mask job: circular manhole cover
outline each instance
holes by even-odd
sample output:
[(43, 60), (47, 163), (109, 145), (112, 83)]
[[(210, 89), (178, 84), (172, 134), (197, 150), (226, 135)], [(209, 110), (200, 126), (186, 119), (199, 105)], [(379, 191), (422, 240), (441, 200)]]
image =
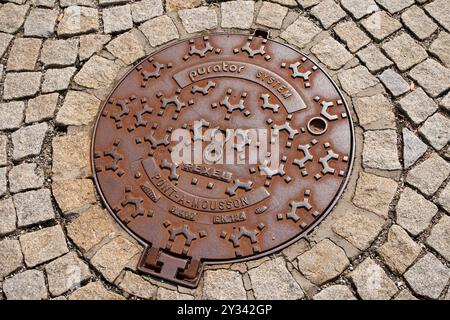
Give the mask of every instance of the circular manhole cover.
[(197, 285), (205, 264), (230, 262), (260, 257), (285, 247), (303, 236), (328, 214), (342, 193), (351, 171), (354, 151), (354, 133), (349, 111), (341, 94), (329, 77), (313, 62), (293, 48), (261, 36), (214, 34), (178, 42), (152, 54), (127, 74), (112, 92), (100, 113), (93, 138), (93, 164), (97, 186), (109, 211), (146, 249), (139, 263), (140, 270), (164, 279), (193, 287)]

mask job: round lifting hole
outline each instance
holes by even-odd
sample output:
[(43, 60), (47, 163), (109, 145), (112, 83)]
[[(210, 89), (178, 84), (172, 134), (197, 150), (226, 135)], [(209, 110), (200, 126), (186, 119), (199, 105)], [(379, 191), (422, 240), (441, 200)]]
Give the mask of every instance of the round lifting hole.
[(321, 135), (325, 133), (327, 131), (328, 125), (327, 121), (324, 118), (320, 117), (314, 117), (309, 120), (307, 127), (309, 132), (314, 135)]

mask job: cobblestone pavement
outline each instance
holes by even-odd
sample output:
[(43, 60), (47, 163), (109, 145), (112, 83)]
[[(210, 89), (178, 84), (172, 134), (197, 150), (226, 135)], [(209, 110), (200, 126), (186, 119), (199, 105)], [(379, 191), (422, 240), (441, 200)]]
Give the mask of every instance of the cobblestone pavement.
[[(450, 259), (450, 119), (450, 0), (291, 0), (207, 2), (200, 0), (11, 0), (0, 0), (0, 299), (348, 299), (449, 299)], [(330, 73), (345, 93), (356, 123), (357, 147), (356, 165), (349, 186), (335, 210), (305, 239), (272, 256), (251, 262), (209, 267), (196, 290), (171, 285), (139, 274), (135, 268), (142, 248), (119, 228), (102, 206), (94, 187), (89, 164), (90, 129), (99, 107), (114, 82), (140, 59), (170, 41), (212, 31), (248, 32), (255, 28), (269, 28), (272, 38), (297, 47), (307, 53)]]

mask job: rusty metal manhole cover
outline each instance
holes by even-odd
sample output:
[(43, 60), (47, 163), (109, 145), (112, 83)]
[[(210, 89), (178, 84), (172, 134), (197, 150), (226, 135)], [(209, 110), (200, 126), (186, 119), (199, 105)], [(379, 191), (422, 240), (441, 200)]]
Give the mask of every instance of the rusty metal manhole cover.
[[(127, 74), (110, 95), (100, 113), (94, 134), (92, 156), (97, 186), (107, 208), (129, 233), (147, 247), (139, 263), (139, 269), (154, 276), (191, 287), (197, 286), (204, 265), (244, 260), (263, 256), (285, 247), (303, 236), (328, 214), (342, 193), (351, 171), (354, 151), (354, 133), (349, 111), (341, 94), (329, 77), (313, 62), (291, 47), (266, 38), (265, 33), (257, 32), (254, 36), (217, 34), (180, 41), (152, 54)], [(190, 156), (190, 160), (173, 160), (176, 152), (181, 156)], [(249, 159), (256, 149), (257, 159)]]

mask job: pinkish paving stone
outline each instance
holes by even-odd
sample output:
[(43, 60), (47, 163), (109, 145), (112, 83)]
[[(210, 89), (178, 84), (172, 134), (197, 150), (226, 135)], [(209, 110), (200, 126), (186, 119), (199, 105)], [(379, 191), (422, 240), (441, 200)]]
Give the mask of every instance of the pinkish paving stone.
[(384, 11), (379, 11), (364, 19), (361, 23), (364, 28), (368, 32), (378, 41), (380, 41), (384, 39), (402, 27), (401, 23), (397, 20), (391, 17)]
[(447, 14), (450, 10), (450, 2), (446, 0), (435, 0), (425, 6), (425, 10), (443, 27), (449, 32), (450, 32), (450, 15)]
[(366, 45), (370, 43), (370, 38), (352, 21), (347, 21), (339, 23), (334, 29), (336, 34), (347, 46), (350, 52), (354, 53)]
[(412, 6), (406, 11), (401, 15), (402, 20), (405, 25), (410, 31), (414, 33), (415, 36), (421, 40), (423, 40), (429, 37), (437, 30), (437, 26), (425, 13), (422, 9), (416, 6)]

